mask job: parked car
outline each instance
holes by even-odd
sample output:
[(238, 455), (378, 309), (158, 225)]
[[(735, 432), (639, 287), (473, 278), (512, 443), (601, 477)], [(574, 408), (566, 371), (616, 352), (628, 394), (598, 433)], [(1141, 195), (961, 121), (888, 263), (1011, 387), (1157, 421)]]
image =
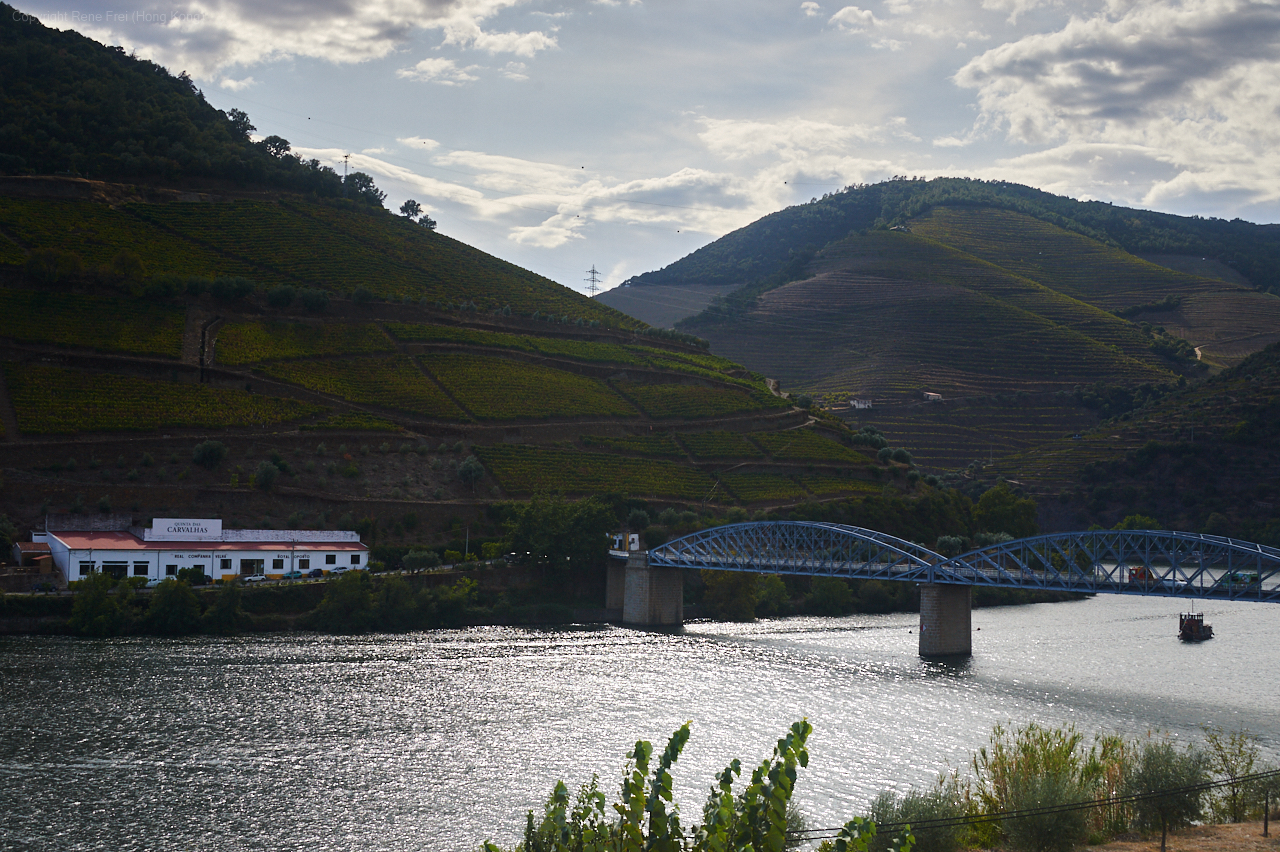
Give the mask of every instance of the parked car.
[(296, 570), (286, 572), (281, 579), (290, 580), (296, 580), (305, 578), (307, 575), (300, 571)]
[(253, 574), (249, 575), (245, 575), (240, 578), (246, 583), (263, 582), (268, 578), (263, 574)]
[(323, 578), (324, 574), (323, 570), (319, 568), (314, 568), (309, 571), (306, 576), (310, 578), (316, 579)]
[(162, 582), (164, 578), (157, 577), (153, 577), (146, 580), (143, 588), (151, 589), (156, 587)]
[(330, 570), (329, 574), (344, 574), (351, 569), (347, 566), (336, 566)]

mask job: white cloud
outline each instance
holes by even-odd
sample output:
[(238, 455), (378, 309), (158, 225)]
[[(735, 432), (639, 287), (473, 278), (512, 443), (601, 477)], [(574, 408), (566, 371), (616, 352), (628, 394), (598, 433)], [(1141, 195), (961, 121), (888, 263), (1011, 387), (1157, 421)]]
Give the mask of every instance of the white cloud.
[(423, 137), (412, 136), (408, 137), (399, 137), (396, 141), (401, 144), (419, 150), (429, 151), (439, 147), (439, 143), (435, 140)]
[(478, 66), (469, 66), (465, 68), (459, 68), (454, 60), (436, 57), (422, 60), (410, 68), (403, 68), (396, 71), (396, 76), (420, 82), (432, 82), (444, 85), (455, 86), (480, 79), (469, 72), (477, 70)]
[(1122, 148), (1143, 162), (1133, 169), (1133, 183), (1146, 188), (1137, 202), (1166, 205), (1180, 193), (1229, 198), (1247, 194), (1254, 202), (1280, 199), (1280, 41), (1280, 5), (1242, 0), (1188, 0), (1177, 5), (1149, 4), (1119, 5), (1089, 18), (1073, 18), (1058, 32), (1031, 35), (990, 50), (967, 63), (953, 78), (960, 86), (976, 90), (981, 113), (975, 130), (1002, 132), (1013, 143), (1049, 147), (1047, 154), (1057, 153), (1058, 169), (1069, 163), (1080, 179), (1092, 173), (1105, 186), (1104, 165), (1078, 160), (1078, 152), (1091, 145)]
[(856, 6), (846, 6), (837, 12), (831, 17), (829, 22), (838, 26), (844, 31), (854, 33), (860, 33), (873, 26), (878, 22), (873, 13), (868, 10), (864, 10)]
[(502, 74), (506, 78), (517, 81), (524, 81), (530, 79), (526, 73), (527, 67), (526, 63), (513, 61), (507, 63), (506, 67), (503, 69)]
[(866, 140), (876, 135), (873, 129), (861, 126), (844, 126), (798, 118), (787, 119), (777, 122), (767, 122), (703, 118), (701, 122), (705, 128), (698, 136), (715, 155), (730, 159), (739, 159), (767, 154), (777, 154), (786, 159), (792, 159), (810, 152), (846, 150), (851, 143)]
[(250, 76), (240, 80), (236, 80), (231, 78), (223, 78), (220, 83), (220, 87), (229, 90), (238, 92), (255, 85), (256, 81), (252, 76)]
[[(292, 57), (311, 57), (342, 64), (363, 62), (384, 57), (402, 48), (417, 32), (437, 30), (443, 32), (445, 43), (499, 53), (529, 56), (555, 46), (555, 38), (543, 32), (487, 32), (482, 25), (504, 11), (528, 0), (317, 0), (305, 3), (264, 3), (257, 0), (190, 0), (181, 16), (159, 0), (143, 0), (125, 16), (111, 0), (83, 0), (78, 4), (80, 20), (97, 14), (99, 23), (75, 27), (95, 39), (129, 48), (164, 65), (185, 68), (198, 79), (214, 79), (218, 70), (235, 66), (247, 66)], [(35, 0), (30, 12), (49, 16), (56, 26), (61, 12), (43, 7), (52, 0)]]
[(806, 2), (801, 3), (800, 7), (804, 14), (809, 17), (815, 17), (821, 14), (821, 6), (812, 0), (806, 0)]

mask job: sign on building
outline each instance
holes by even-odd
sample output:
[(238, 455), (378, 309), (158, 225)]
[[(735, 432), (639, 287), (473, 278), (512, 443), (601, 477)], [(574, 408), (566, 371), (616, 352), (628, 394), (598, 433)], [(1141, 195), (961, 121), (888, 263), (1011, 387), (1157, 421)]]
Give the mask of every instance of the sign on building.
[(155, 518), (145, 537), (148, 540), (173, 541), (194, 541), (207, 540), (220, 541), (222, 537), (222, 519), (193, 519)]

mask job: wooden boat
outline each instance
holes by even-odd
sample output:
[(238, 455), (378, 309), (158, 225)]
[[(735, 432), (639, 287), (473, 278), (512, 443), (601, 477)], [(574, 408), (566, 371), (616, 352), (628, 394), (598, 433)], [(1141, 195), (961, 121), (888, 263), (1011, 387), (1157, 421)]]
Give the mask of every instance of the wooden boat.
[(1195, 642), (1203, 641), (1213, 637), (1213, 631), (1212, 626), (1204, 623), (1203, 613), (1181, 613), (1179, 620), (1179, 638), (1184, 641)]

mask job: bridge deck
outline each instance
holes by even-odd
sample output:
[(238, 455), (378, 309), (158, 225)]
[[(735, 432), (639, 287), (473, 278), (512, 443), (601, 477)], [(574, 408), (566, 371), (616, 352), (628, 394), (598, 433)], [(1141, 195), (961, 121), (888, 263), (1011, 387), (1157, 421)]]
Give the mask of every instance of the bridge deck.
[(916, 544), (875, 531), (842, 525), (805, 522), (756, 522), (711, 528), (667, 543), (649, 552), (650, 564), (658, 566), (925, 583), (979, 585), (1008, 588), (1270, 602), (1280, 603), (1280, 550), (1240, 540), (1190, 533), (1145, 530), (1076, 532), (1045, 535), (1000, 543), (949, 558)]

